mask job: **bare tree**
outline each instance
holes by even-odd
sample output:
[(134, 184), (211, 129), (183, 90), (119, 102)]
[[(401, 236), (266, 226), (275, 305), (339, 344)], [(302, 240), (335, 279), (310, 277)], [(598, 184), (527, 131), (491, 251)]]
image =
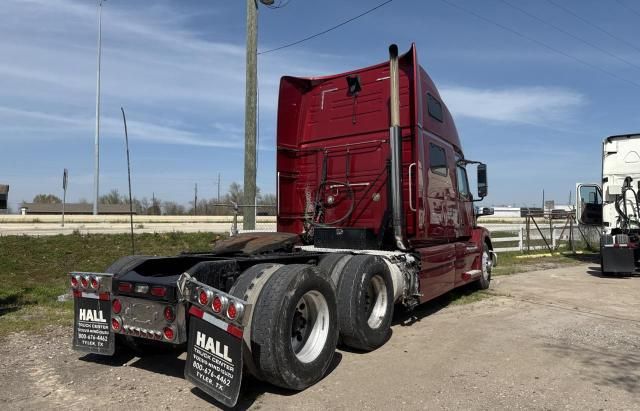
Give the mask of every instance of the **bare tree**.
[(109, 193), (102, 196), (100, 196), (99, 202), (102, 204), (121, 204), (125, 203), (125, 199), (119, 193), (117, 189), (112, 189)]
[(62, 203), (61, 199), (58, 197), (52, 194), (39, 194), (33, 197), (33, 203), (48, 204), (57, 204)]

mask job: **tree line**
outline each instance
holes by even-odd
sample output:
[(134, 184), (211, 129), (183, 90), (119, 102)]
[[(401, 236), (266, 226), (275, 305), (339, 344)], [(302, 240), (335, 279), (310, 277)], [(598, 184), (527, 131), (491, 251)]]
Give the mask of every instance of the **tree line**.
[[(226, 193), (218, 199), (214, 198), (198, 198), (197, 204), (194, 204), (195, 198), (186, 205), (173, 201), (166, 201), (154, 196), (152, 198), (144, 197), (140, 199), (136, 197), (132, 198), (133, 209), (136, 214), (141, 215), (234, 215), (232, 204), (234, 203), (243, 205), (244, 201), (244, 194), (241, 184), (233, 182)], [(257, 206), (257, 215), (275, 215), (276, 195), (269, 193), (263, 195), (258, 187)], [(129, 204), (128, 196), (120, 193), (117, 189), (113, 189), (99, 197), (99, 204)], [(38, 194), (33, 199), (33, 203), (50, 204), (63, 203), (58, 196), (51, 194)], [(89, 204), (88, 200), (83, 198), (76, 203)]]

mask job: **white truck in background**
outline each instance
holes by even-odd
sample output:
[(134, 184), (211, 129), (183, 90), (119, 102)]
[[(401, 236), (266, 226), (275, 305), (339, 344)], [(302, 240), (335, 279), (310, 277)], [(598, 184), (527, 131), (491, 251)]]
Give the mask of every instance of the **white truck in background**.
[(609, 136), (602, 143), (602, 175), (601, 184), (578, 184), (576, 195), (576, 220), (583, 225), (601, 228), (600, 239), (601, 269), (603, 275), (627, 274), (635, 272), (640, 255), (640, 133)]

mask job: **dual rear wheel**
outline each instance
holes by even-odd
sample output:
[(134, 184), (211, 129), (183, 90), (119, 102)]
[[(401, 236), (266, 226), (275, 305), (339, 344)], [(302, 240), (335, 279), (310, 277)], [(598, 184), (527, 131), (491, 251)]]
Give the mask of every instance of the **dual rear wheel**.
[(319, 266), (334, 283), (337, 289), (338, 317), (341, 341), (345, 346), (359, 350), (370, 351), (382, 346), (389, 337), (394, 305), (393, 297), (394, 293), (391, 275), (388, 267), (381, 257), (370, 255), (352, 255), (337, 254), (327, 256), (320, 262)]
[(258, 264), (246, 270), (238, 279), (230, 292), (233, 296), (243, 299), (253, 306), (249, 322), (244, 334), (244, 357), (248, 370), (257, 378), (287, 389), (302, 390), (320, 380), (331, 366), (339, 336), (344, 345), (360, 350), (372, 350), (384, 344), (388, 338), (393, 311), (393, 287), (388, 267), (380, 257), (333, 254), (326, 257), (316, 266), (301, 264), (282, 265), (278, 264)]
[(231, 294), (253, 304), (251, 319), (244, 336), (245, 358), (249, 371), (257, 378), (288, 389), (303, 390), (322, 378), (332, 363), (338, 337), (337, 309), (335, 288), (332, 282), (319, 272), (316, 266), (300, 264), (285, 265), (267, 264), (259, 264), (244, 272), (231, 290)]

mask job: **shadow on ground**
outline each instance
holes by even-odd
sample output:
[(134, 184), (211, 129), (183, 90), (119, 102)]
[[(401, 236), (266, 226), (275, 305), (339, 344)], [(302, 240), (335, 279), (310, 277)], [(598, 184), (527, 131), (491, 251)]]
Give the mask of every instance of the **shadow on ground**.
[(426, 317), (436, 313), (441, 310), (458, 301), (470, 297), (477, 297), (477, 299), (473, 299), (468, 302), (477, 301), (487, 297), (489, 295), (478, 290), (476, 283), (471, 283), (448, 292), (441, 296), (420, 305), (414, 309), (409, 311), (402, 306), (396, 304), (392, 325), (410, 326)]
[[(291, 396), (297, 394), (299, 391), (290, 390), (273, 385), (259, 380), (254, 377), (249, 375), (245, 372), (243, 379), (238, 401), (235, 407), (228, 407), (217, 401), (197, 387), (192, 388), (191, 392), (195, 395), (214, 406), (226, 410), (246, 410), (252, 406), (263, 394), (268, 393), (284, 396)], [(336, 352), (334, 356), (333, 360), (323, 378), (325, 378), (333, 372), (338, 366), (342, 360), (342, 354)]]
[[(184, 379), (185, 359), (181, 358), (182, 352), (175, 350), (164, 354), (148, 355), (141, 357), (137, 356), (133, 350), (117, 349), (113, 356), (106, 356), (94, 354), (83, 355), (79, 360), (113, 367), (125, 365), (172, 377)], [(270, 393), (282, 396), (296, 395), (298, 391), (285, 389), (259, 380), (249, 374), (244, 369), (241, 389), (237, 405), (232, 408), (227, 407), (196, 387), (191, 388), (191, 392), (198, 397), (216, 407), (227, 410), (245, 410), (251, 407), (257, 399), (265, 393)], [(342, 353), (336, 352), (330, 365), (323, 378), (325, 378), (335, 370), (342, 360)]]
[(618, 348), (602, 348), (571, 344), (555, 344), (546, 347), (551, 351), (560, 357), (565, 358), (569, 357), (580, 362), (586, 367), (586, 371), (581, 374), (581, 378), (592, 380), (596, 384), (609, 386), (621, 389), (633, 394), (640, 394), (640, 356), (639, 347), (628, 347), (628, 351)]
[(584, 263), (598, 263), (599, 265), (600, 259), (600, 254), (598, 253), (583, 253), (579, 254), (577, 253), (575, 254), (567, 253), (562, 255), (566, 256), (565, 257)]

